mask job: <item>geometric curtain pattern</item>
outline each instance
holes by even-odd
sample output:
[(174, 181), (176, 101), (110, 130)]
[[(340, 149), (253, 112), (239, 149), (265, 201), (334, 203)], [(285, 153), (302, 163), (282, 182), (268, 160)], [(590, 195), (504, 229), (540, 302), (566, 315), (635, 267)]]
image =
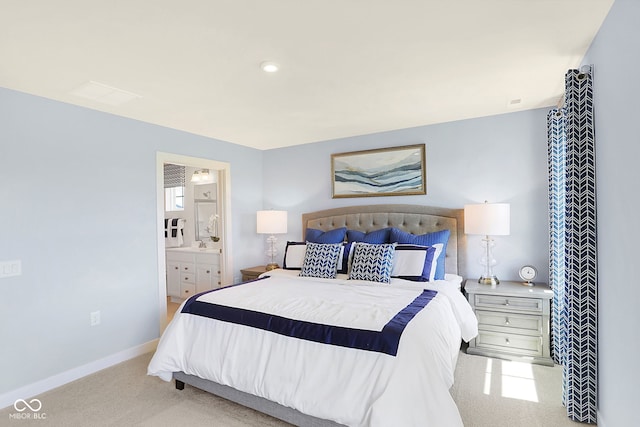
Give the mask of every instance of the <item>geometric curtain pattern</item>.
[(549, 111), (547, 118), (548, 140), (549, 211), (550, 251), (549, 256), (550, 286), (554, 291), (552, 302), (552, 323), (551, 327), (552, 351), (552, 356), (556, 364), (564, 366), (566, 352), (561, 350), (566, 348), (566, 339), (567, 327), (566, 323), (567, 315), (565, 308), (565, 267), (566, 263), (565, 232), (566, 168), (566, 127), (565, 122), (566, 108), (559, 108)]
[(552, 317), (553, 349), (554, 359), (563, 366), (563, 403), (566, 407), (568, 416), (575, 421), (596, 423), (597, 397), (597, 287), (595, 145), (593, 117), (593, 87), (590, 67), (587, 71), (569, 70), (565, 77), (565, 108), (551, 111), (548, 117), (549, 158), (550, 254), (550, 279), (554, 293)]
[(172, 164), (164, 164), (164, 188), (185, 187), (185, 166), (183, 166)]

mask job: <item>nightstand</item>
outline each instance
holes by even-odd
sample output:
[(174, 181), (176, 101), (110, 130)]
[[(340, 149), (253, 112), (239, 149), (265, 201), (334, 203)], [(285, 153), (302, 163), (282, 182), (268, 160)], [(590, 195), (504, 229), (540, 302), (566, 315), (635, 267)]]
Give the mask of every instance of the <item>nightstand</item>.
[(265, 272), (266, 272), (266, 266), (257, 266), (255, 267), (248, 268), (244, 269), (241, 269), (242, 278), (242, 282), (257, 279), (259, 275)]
[(469, 343), (466, 353), (553, 366), (553, 361), (550, 356), (550, 339), (549, 335), (550, 301), (553, 295), (551, 289), (545, 284), (537, 283), (532, 287), (523, 285), (519, 282), (503, 281), (494, 286), (480, 284), (473, 280), (466, 280), (464, 290), (478, 320), (478, 336)]

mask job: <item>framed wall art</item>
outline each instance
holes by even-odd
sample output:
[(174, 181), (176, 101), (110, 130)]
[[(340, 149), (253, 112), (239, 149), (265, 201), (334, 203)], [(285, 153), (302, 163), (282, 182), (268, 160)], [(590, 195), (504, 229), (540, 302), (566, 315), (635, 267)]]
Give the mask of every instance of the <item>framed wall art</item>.
[(413, 195), (426, 195), (425, 144), (403, 146), (333, 154), (331, 154), (332, 178), (332, 198)]

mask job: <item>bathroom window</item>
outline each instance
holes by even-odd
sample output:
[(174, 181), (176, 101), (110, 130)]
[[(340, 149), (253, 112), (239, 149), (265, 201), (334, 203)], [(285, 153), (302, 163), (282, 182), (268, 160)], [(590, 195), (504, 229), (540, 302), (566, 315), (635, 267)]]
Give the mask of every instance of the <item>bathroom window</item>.
[(172, 164), (164, 164), (164, 176), (165, 198), (165, 211), (169, 212), (174, 211), (184, 211), (185, 177), (185, 166)]
[(171, 188), (165, 188), (165, 211), (184, 211), (184, 193), (185, 187), (173, 187)]

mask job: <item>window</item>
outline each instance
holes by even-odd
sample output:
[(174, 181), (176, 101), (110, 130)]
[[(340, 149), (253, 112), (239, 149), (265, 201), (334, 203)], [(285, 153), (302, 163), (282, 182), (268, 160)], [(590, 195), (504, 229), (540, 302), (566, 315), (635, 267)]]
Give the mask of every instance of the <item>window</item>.
[(184, 193), (185, 187), (172, 187), (170, 188), (165, 188), (165, 211), (184, 211)]

